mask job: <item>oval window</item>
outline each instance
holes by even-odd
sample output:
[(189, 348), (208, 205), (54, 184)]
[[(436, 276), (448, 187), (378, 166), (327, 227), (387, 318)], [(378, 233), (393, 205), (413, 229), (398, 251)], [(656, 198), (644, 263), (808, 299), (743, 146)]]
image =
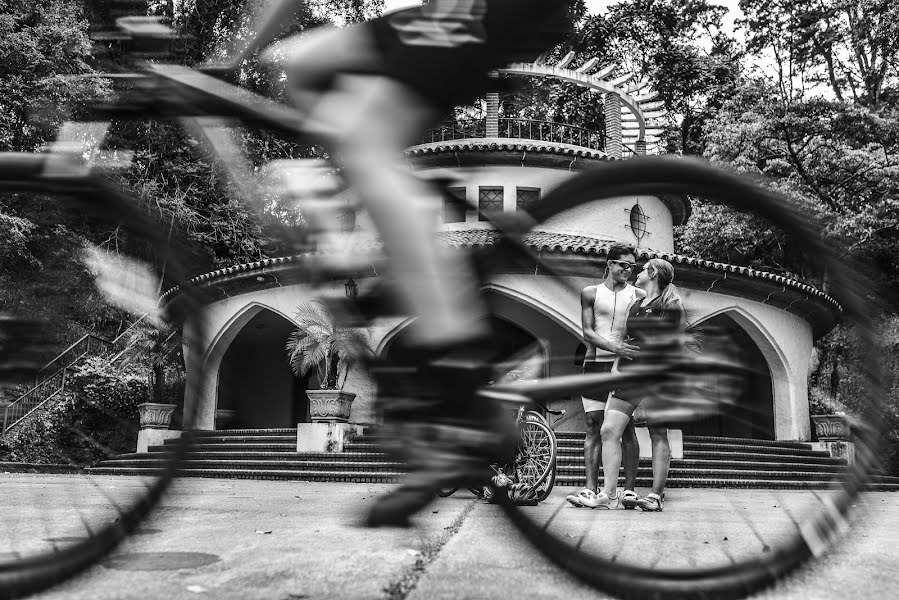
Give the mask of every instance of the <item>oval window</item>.
[(638, 240), (645, 236), (646, 230), (646, 216), (639, 204), (635, 204), (630, 211), (630, 228)]

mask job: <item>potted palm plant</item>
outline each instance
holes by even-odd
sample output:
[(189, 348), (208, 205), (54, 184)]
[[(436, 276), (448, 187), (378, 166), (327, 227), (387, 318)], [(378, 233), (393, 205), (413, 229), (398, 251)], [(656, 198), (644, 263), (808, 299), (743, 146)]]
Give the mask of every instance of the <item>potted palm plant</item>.
[(365, 329), (340, 327), (336, 325), (332, 316), (322, 303), (314, 301), (299, 305), (295, 318), (297, 326), (288, 339), (286, 346), (290, 366), (296, 375), (305, 377), (315, 370), (320, 384), (320, 389), (306, 390), (310, 401), (310, 414), (312, 422), (327, 422), (344, 423), (349, 421), (351, 406), (356, 395), (344, 390), (348, 373), (353, 364), (370, 351), (370, 337)]

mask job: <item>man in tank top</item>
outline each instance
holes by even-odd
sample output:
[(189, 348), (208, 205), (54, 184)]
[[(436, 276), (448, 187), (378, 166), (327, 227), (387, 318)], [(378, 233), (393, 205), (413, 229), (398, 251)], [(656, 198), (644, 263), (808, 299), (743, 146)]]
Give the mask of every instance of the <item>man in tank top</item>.
[[(634, 271), (636, 260), (634, 247), (622, 244), (615, 244), (608, 249), (606, 275), (602, 283), (584, 288), (581, 294), (582, 320), (583, 333), (587, 348), (584, 363), (584, 373), (607, 373), (612, 371), (615, 360), (631, 360), (639, 354), (639, 348), (624, 341), (628, 311), (646, 293), (629, 284), (628, 279)], [(615, 392), (610, 392), (600, 398), (582, 396), (586, 422), (585, 454), (586, 487), (578, 493), (567, 496), (568, 502), (577, 507), (602, 508), (616, 508), (618, 498), (614, 499), (615, 505), (597, 502), (598, 475), (601, 464), (601, 431), (607, 399)], [(622, 448), (625, 471), (625, 495), (637, 496), (634, 491), (639, 458), (639, 447), (632, 421), (622, 436)]]

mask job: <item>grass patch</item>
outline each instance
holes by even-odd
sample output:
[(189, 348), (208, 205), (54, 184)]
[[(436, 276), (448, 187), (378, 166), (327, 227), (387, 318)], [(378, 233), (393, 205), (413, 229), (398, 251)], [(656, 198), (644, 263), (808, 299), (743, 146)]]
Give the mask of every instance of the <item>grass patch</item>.
[(404, 600), (412, 591), (430, 564), (434, 562), (445, 545), (460, 529), (465, 520), (479, 500), (472, 500), (461, 512), (436, 540), (425, 542), (421, 551), (414, 564), (407, 568), (400, 576), (397, 581), (383, 588), (386, 600)]

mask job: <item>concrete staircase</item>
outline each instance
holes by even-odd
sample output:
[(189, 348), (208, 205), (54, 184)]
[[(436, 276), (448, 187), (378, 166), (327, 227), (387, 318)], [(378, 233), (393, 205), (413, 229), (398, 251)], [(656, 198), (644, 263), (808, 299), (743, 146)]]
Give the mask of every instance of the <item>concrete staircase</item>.
[[(183, 465), (182, 476), (389, 483), (400, 482), (406, 466), (392, 460), (380, 450), (377, 437), (368, 435), (357, 438), (340, 453), (296, 453), (296, 429), (268, 429), (264, 430), (227, 430), (196, 433), (196, 440)], [(723, 487), (801, 489), (823, 489), (831, 486), (831, 480), (847, 468), (844, 460), (831, 458), (825, 453), (812, 450), (810, 444), (732, 438), (687, 436), (684, 440), (684, 458), (672, 460), (669, 481), (669, 487)], [(172, 441), (162, 446), (151, 447), (147, 453), (120, 455), (86, 470), (95, 474), (151, 475), (163, 466)], [(584, 485), (583, 434), (558, 432), (559, 452), (556, 485), (575, 488)], [(877, 477), (873, 483), (874, 489), (899, 491), (899, 478)], [(640, 465), (637, 485), (648, 488), (651, 478), (651, 461), (643, 459)]]
[[(242, 478), (249, 479), (291, 479), (313, 481), (338, 481), (391, 483), (399, 481), (405, 471), (405, 465), (390, 461), (371, 439), (361, 438), (358, 443), (348, 444), (342, 453), (296, 453), (297, 437), (296, 429), (197, 431), (194, 445), (184, 460), (181, 476)], [(154, 474), (164, 465), (167, 453), (176, 441), (167, 440), (163, 446), (150, 447), (147, 453), (120, 455), (85, 470), (93, 474), (124, 474), (131, 475)]]

